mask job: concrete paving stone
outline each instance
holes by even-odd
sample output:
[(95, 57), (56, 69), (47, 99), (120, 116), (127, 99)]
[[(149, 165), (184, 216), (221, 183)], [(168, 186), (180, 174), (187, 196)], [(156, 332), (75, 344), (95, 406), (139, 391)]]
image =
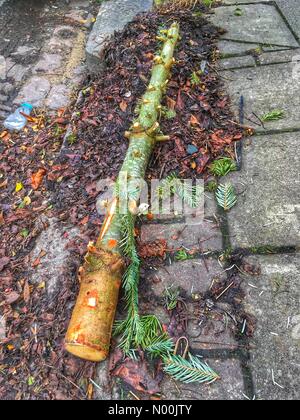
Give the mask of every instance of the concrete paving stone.
[(221, 233), (216, 221), (214, 221), (205, 219), (198, 224), (175, 223), (173, 224), (146, 224), (141, 227), (141, 242), (151, 242), (160, 239), (164, 239), (167, 241), (169, 249), (178, 249), (182, 247), (185, 247), (189, 249), (195, 248), (199, 249), (199, 241), (203, 251), (203, 252), (221, 250), (222, 248), (222, 238)]
[(275, 51), (261, 54), (257, 57), (258, 61), (261, 65), (265, 65), (283, 63), (293, 62), (295, 64), (300, 62), (300, 49), (290, 49), (292, 50)]
[(23, 102), (28, 102), (32, 105), (36, 107), (41, 106), (43, 101), (46, 97), (50, 90), (50, 85), (49, 81), (45, 78), (36, 76), (32, 76), (27, 82), (21, 89), (17, 97), (15, 98), (14, 103), (19, 104)]
[(14, 87), (11, 83), (5, 82), (4, 83), (0, 83), (0, 92), (6, 95), (10, 94), (14, 89)]
[(100, 72), (104, 65), (102, 54), (108, 40), (113, 34), (116, 31), (122, 30), (126, 24), (132, 20), (138, 13), (151, 9), (153, 4), (152, 0), (111, 0), (103, 3), (101, 6), (97, 18), (87, 42), (86, 48), (87, 64), (90, 72)]
[(6, 66), (6, 61), (4, 57), (0, 55), (0, 81), (3, 80), (5, 80), (6, 76), (7, 67)]
[(299, 24), (300, 18), (300, 5), (299, 0), (276, 0), (276, 2), (282, 13), (297, 37), (299, 42), (300, 38), (300, 28)]
[(24, 66), (20, 64), (15, 64), (8, 70), (7, 74), (7, 78), (11, 78), (15, 80), (14, 81), (18, 83), (21, 82), (26, 75), (29, 71), (29, 69)]
[(52, 87), (48, 96), (45, 102), (45, 104), (49, 109), (53, 110), (63, 108), (67, 106), (69, 104), (70, 100), (71, 89), (62, 84), (60, 84)]
[(44, 53), (40, 60), (36, 64), (33, 69), (33, 73), (52, 73), (56, 70), (60, 68), (62, 63), (62, 59), (61, 55), (57, 54), (54, 54)]
[(24, 45), (20, 45), (22, 46), (18, 46), (14, 53), (9, 54), (13, 57), (21, 57), (29, 55), (36, 51), (36, 49), (37, 48)]
[[(257, 324), (253, 340), (251, 340), (250, 363), (255, 390), (256, 399), (265, 400), (299, 400), (300, 396), (300, 287), (300, 254), (290, 255), (254, 256), (247, 259), (250, 264), (260, 264), (262, 274), (257, 278), (251, 277), (244, 282), (244, 289), (246, 293), (245, 302), (246, 311), (256, 317)], [(256, 285), (257, 289), (250, 287), (248, 283)]]
[[(184, 207), (180, 201), (178, 208), (175, 201), (180, 200), (177, 196), (169, 198), (165, 206), (163, 204), (161, 212), (154, 210), (158, 208), (158, 202), (154, 201), (151, 205), (150, 210), (152, 213), (155, 221), (161, 221), (165, 220), (169, 221), (174, 219), (175, 220), (184, 219), (185, 216), (184, 212), (185, 204)], [(217, 214), (217, 206), (214, 194), (205, 191), (200, 200), (197, 211), (195, 213), (205, 218), (215, 218)], [(192, 213), (194, 209), (189, 208), (190, 217), (194, 217)], [(147, 218), (145, 217), (145, 221), (147, 222)], [(188, 214), (186, 218), (189, 218)]]
[(228, 58), (232, 56), (238, 55), (247, 54), (251, 51), (256, 49), (259, 48), (259, 44), (253, 44), (238, 42), (229, 41), (225, 40), (222, 40), (218, 42), (218, 48), (221, 54), (221, 58)]
[(83, 24), (83, 21), (86, 15), (86, 12), (83, 10), (78, 9), (76, 10), (72, 10), (65, 14), (65, 17), (66, 19), (78, 24)]
[(242, 16), (235, 16), (236, 6), (229, 6), (219, 7), (214, 9), (215, 14), (210, 17), (212, 23), (223, 28), (227, 31), (222, 38), (234, 41), (240, 41), (263, 44), (281, 45), (283, 46), (298, 47), (298, 43), (293, 34), (289, 29), (281, 16), (273, 4), (252, 4), (250, 5), (240, 5), (239, 7), (242, 11)]
[(248, 248), (262, 246), (300, 246), (300, 223), (300, 183), (299, 160), (296, 152), (299, 146), (299, 132), (289, 133), (253, 137), (250, 145), (243, 144), (243, 164), (241, 172), (231, 173), (227, 178), (243, 193), (239, 195), (237, 205), (228, 212), (228, 218), (231, 244), (235, 248)]
[[(191, 348), (194, 350), (204, 350), (227, 349), (232, 351), (238, 348), (238, 344), (235, 339), (234, 335), (235, 329), (235, 325), (232, 319), (223, 312), (221, 304), (216, 310), (211, 310), (206, 321), (199, 326), (200, 318), (199, 309), (197, 306), (197, 301), (192, 304), (188, 304), (189, 313), (191, 314), (188, 323), (187, 330), (187, 334)], [(225, 304), (227, 313), (232, 313), (232, 309), (229, 305)]]
[(31, 262), (35, 261), (43, 250), (46, 252), (45, 256), (41, 259), (41, 263), (35, 268), (30, 270), (30, 279), (33, 284), (38, 284), (45, 282), (48, 295), (53, 296), (57, 291), (63, 278), (64, 273), (68, 268), (68, 262), (71, 252), (66, 246), (78, 233), (78, 228), (73, 228), (69, 229), (66, 227), (62, 227), (57, 220), (44, 217), (38, 222), (49, 226), (44, 230), (42, 232), (37, 239), (35, 246), (30, 255)]
[(162, 382), (162, 391), (164, 399), (169, 400), (240, 400), (244, 400), (244, 388), (242, 371), (239, 360), (233, 359), (228, 360), (208, 359), (210, 360), (204, 359), (209, 365), (221, 378), (221, 379), (209, 385), (200, 385), (196, 383), (184, 384), (177, 382), (166, 376)]
[(117, 384), (113, 377), (110, 374), (110, 360), (109, 358), (99, 363), (96, 364), (96, 371), (94, 380), (97, 384), (97, 387), (94, 388), (94, 399), (99, 400), (118, 400), (123, 399), (122, 390), (119, 384)]
[[(238, 114), (238, 108), (241, 95), (244, 95), (245, 111), (245, 116), (250, 118), (259, 123), (258, 119), (251, 114), (255, 112), (258, 116), (262, 116), (271, 111), (277, 109), (284, 111), (284, 118), (274, 121), (265, 122), (265, 128), (269, 130), (290, 129), (296, 129), (300, 128), (300, 97), (298, 93), (300, 86), (300, 63), (290, 62), (291, 63), (266, 66), (259, 66), (251, 68), (231, 70), (230, 75), (226, 81), (226, 88), (231, 97), (232, 106), (237, 116)], [(246, 124), (252, 126), (257, 131), (265, 132), (264, 128), (245, 120)]]
[(182, 289), (189, 297), (193, 293), (197, 293), (204, 294), (210, 287), (214, 279), (220, 279), (221, 280), (226, 278), (226, 272), (221, 267), (216, 259), (210, 258), (206, 258), (206, 265), (202, 258), (183, 261), (174, 263), (169, 266), (162, 267), (157, 270), (154, 270), (149, 276), (150, 287), (155, 296), (162, 297), (166, 288), (173, 286)]
[(71, 26), (66, 25), (62, 25), (55, 28), (52, 36), (49, 41), (45, 46), (45, 50), (46, 50), (52, 53), (65, 53), (69, 50), (74, 46), (74, 38), (76, 38), (76, 30)]
[(241, 57), (236, 57), (226, 58), (219, 60), (218, 65), (221, 70), (227, 70), (246, 67), (254, 67), (256, 64), (254, 57), (250, 55), (246, 55)]

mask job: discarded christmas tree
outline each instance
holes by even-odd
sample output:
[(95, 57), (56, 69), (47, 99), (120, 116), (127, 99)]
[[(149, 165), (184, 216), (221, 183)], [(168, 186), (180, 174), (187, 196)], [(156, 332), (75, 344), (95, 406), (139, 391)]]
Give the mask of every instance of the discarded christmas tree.
[[(119, 177), (116, 183), (116, 191), (115, 196), (107, 207), (107, 214), (99, 238), (95, 244), (89, 244), (84, 264), (79, 270), (80, 290), (67, 333), (65, 347), (71, 353), (86, 360), (97, 361), (104, 360), (108, 354), (120, 287), (123, 279), (126, 299), (129, 311), (127, 319), (119, 326), (119, 330), (125, 332), (127, 344), (139, 340), (134, 338), (142, 335), (141, 330), (149, 321), (149, 317), (140, 318), (138, 314), (137, 289), (140, 262), (135, 249), (133, 232), (135, 218), (139, 211), (139, 206), (138, 202), (140, 191), (138, 186), (144, 177), (150, 157), (157, 141), (162, 141), (168, 138), (161, 133), (158, 120), (161, 113), (161, 101), (167, 85), (171, 68), (175, 61), (174, 56), (174, 49), (179, 36), (179, 27), (178, 23), (173, 23), (169, 29), (160, 31), (159, 39), (162, 43), (162, 48), (160, 54), (154, 57), (151, 79), (147, 89), (139, 104), (138, 116), (131, 128), (125, 135), (129, 141), (129, 145)], [(120, 207), (121, 191), (126, 183), (126, 209)], [(126, 262), (129, 258), (130, 264), (126, 269)]]

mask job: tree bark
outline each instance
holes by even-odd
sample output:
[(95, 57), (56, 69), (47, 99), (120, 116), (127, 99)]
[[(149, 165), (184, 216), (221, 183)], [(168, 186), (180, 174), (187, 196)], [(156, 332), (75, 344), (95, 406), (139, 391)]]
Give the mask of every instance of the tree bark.
[[(65, 345), (66, 350), (81, 358), (93, 361), (101, 361), (107, 357), (109, 350), (112, 330), (118, 299), (119, 291), (126, 264), (120, 244), (122, 219), (120, 213), (117, 209), (120, 201), (118, 195), (109, 204), (100, 235), (95, 245), (90, 242), (83, 266), (79, 269), (80, 290), (66, 336)], [(178, 23), (173, 23), (169, 29), (163, 32), (162, 37), (158, 37), (163, 43), (162, 52), (154, 60), (150, 82), (141, 102), (138, 118), (133, 124), (130, 131), (124, 134), (129, 140), (129, 146), (120, 173), (125, 175), (129, 191), (130, 187), (144, 178), (149, 159), (157, 141), (165, 140), (166, 136), (161, 135), (158, 121), (161, 110), (161, 101), (167, 85), (171, 67), (175, 61), (173, 57), (175, 46), (179, 36), (179, 27)], [(129, 198), (128, 207), (130, 212), (135, 214), (137, 207), (137, 201), (133, 195)], [(120, 184), (125, 181), (119, 177)]]

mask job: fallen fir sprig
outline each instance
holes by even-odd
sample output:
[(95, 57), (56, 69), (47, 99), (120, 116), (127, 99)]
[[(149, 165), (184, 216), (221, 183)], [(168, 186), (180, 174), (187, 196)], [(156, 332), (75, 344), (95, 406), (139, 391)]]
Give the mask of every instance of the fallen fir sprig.
[(230, 210), (237, 202), (237, 196), (236, 196), (234, 188), (231, 183), (227, 183), (225, 184), (220, 184), (216, 192), (216, 198), (218, 205), (224, 209), (226, 211)]
[(194, 356), (189, 353), (188, 355), (188, 359), (184, 359), (183, 357), (169, 353), (169, 354), (163, 357), (164, 367), (164, 372), (171, 376), (176, 380), (187, 384), (193, 382), (204, 383), (208, 383), (210, 384), (216, 381), (220, 377), (205, 363), (200, 360), (199, 356)]

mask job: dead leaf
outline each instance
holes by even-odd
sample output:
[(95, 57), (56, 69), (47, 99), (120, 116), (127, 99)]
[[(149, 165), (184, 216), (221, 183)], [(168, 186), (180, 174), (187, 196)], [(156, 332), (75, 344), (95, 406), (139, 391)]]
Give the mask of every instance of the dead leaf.
[(191, 114), (190, 120), (190, 124), (193, 125), (200, 125), (200, 123), (196, 116), (192, 115)]
[(210, 158), (208, 154), (204, 154), (204, 155), (198, 158), (197, 161), (197, 173), (199, 174), (203, 172), (206, 166), (209, 161)]
[(1, 258), (0, 259), (0, 272), (9, 264), (10, 260), (10, 258), (8, 257), (3, 257)]
[(134, 360), (127, 358), (123, 363), (112, 372), (112, 375), (120, 377), (122, 380), (131, 386), (136, 390), (150, 395), (159, 393), (160, 390), (158, 380), (154, 378), (152, 374), (149, 370), (149, 368), (145, 360)]
[(3, 188), (7, 186), (8, 184), (8, 179), (4, 180), (1, 184), (0, 182), (0, 188)]
[(167, 246), (167, 241), (164, 239), (159, 239), (155, 241), (138, 245), (140, 246), (138, 251), (141, 258), (162, 257), (164, 258), (166, 254)]
[(5, 300), (7, 304), (11, 304), (17, 301), (20, 297), (20, 296), (16, 291), (12, 291), (8, 293), (5, 296)]
[(15, 188), (15, 192), (17, 192), (21, 191), (24, 187), (22, 183), (21, 182), (17, 182)]
[(41, 262), (41, 258), (43, 258), (47, 253), (46, 251), (42, 250), (41, 250), (38, 256), (34, 261), (32, 264), (32, 267), (37, 267)]
[(33, 269), (34, 268), (38, 266), (41, 262), (41, 261), (40, 257), (37, 257), (32, 264)]
[(30, 289), (28, 281), (26, 280), (24, 287), (23, 294), (23, 296), (25, 303), (28, 303), (30, 299)]
[(169, 109), (174, 111), (175, 110), (176, 102), (176, 101), (169, 97), (167, 97), (167, 105)]
[(178, 92), (176, 104), (176, 108), (179, 110), (183, 110), (184, 108), (184, 103), (181, 96), (181, 90), (178, 91)]
[(0, 214), (0, 227), (3, 223), (4, 225), (4, 220), (3, 211), (1, 211)]
[(0, 135), (0, 139), (2, 139), (9, 133), (6, 131), (2, 131)]
[(41, 184), (46, 173), (46, 171), (44, 168), (40, 168), (38, 171), (31, 176), (31, 184), (33, 189), (36, 190), (38, 189)]
[(89, 219), (89, 215), (85, 216), (79, 223), (81, 225), (86, 225), (88, 223)]
[(126, 101), (122, 100), (119, 105), (120, 109), (124, 112), (126, 112), (128, 105)]

